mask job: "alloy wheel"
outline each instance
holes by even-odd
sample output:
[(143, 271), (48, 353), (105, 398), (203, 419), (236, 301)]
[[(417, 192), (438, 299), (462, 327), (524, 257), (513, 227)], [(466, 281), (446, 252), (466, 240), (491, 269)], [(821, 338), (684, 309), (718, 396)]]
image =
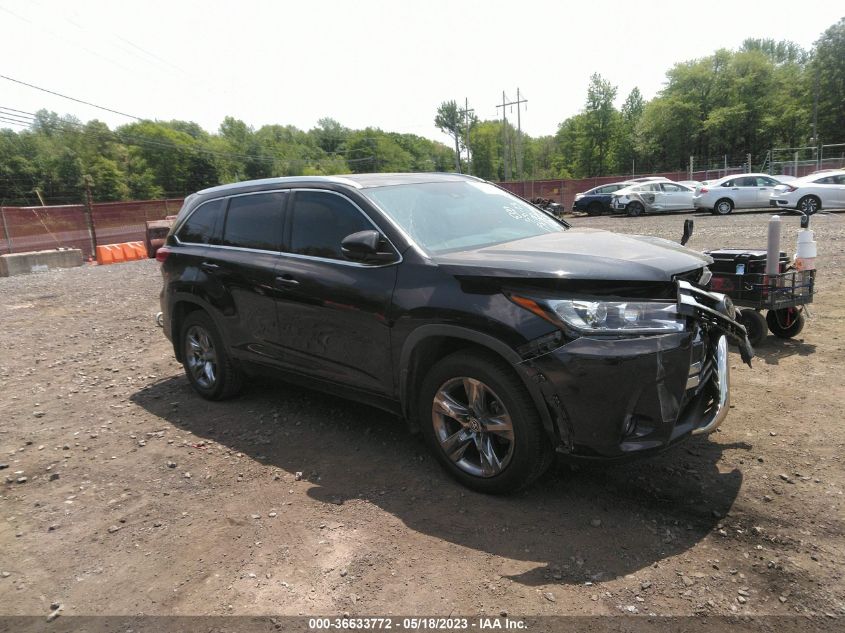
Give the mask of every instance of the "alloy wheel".
[(185, 356), (189, 370), (192, 376), (198, 385), (205, 389), (213, 388), (217, 379), (217, 373), (218, 359), (212, 338), (208, 331), (198, 325), (193, 325), (188, 330), (185, 337)]
[(470, 475), (487, 478), (496, 476), (506, 469), (513, 455), (514, 443), (513, 424), (509, 413), (501, 400), (489, 386), (479, 380), (468, 377), (456, 377), (445, 382), (435, 394), (432, 406), (432, 420), (436, 438), (442, 450), (457, 467)]
[(815, 197), (808, 196), (800, 201), (800, 210), (805, 213), (809, 215), (815, 214), (818, 209), (818, 201)]

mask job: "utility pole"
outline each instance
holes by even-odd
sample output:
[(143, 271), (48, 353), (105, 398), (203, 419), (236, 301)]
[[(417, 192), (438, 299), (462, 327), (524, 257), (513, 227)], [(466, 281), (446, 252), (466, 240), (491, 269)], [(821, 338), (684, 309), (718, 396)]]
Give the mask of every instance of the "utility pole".
[(689, 180), (693, 180), (694, 162), (694, 158), (692, 155), (689, 157), (688, 178)]
[(505, 180), (510, 180), (509, 157), (508, 159), (509, 151), (508, 144), (507, 123), (506, 110), (507, 100), (504, 90), (502, 96), (503, 101), (501, 106), (496, 105), (497, 109), (502, 106), (503, 122), (503, 160)]
[(459, 114), (463, 114), (465, 125), (465, 138), (464, 143), (467, 153), (467, 173), (471, 175), (471, 156), (469, 144), (469, 114), (474, 112), (474, 109), (470, 109), (468, 105), (468, 98), (465, 98), (465, 108), (459, 111)]
[(520, 104), (527, 103), (527, 100), (521, 99), (518, 87), (516, 101), (508, 101), (504, 90), (502, 96), (503, 100), (501, 105), (496, 105), (497, 109), (501, 106), (503, 114), (503, 134), (505, 145), (504, 163), (506, 180), (510, 180), (510, 175), (508, 157), (509, 152), (507, 128), (506, 107), (516, 105), (517, 107), (518, 133), (517, 142), (518, 146), (517, 151), (517, 178), (522, 178), (522, 155), (521, 132), (521, 125)]
[(91, 190), (91, 185), (93, 181), (92, 177), (89, 175), (83, 175), (82, 180), (85, 187), (86, 195), (84, 209), (85, 207), (85, 217), (90, 243), (92, 256), (96, 258), (96, 249), (97, 245), (92, 213), (93, 209), (93, 200)]
[(752, 162), (752, 157), (751, 153), (747, 153), (746, 157), (747, 159), (747, 173), (753, 172), (752, 171), (752, 167), (751, 160)]

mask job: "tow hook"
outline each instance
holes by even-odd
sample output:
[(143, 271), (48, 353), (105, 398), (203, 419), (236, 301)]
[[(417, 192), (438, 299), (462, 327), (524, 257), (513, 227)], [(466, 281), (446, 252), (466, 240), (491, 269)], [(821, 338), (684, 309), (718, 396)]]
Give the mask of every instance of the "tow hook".
[(155, 322), (158, 327), (163, 328), (164, 324), (163, 312), (160, 311), (156, 313), (155, 318)]

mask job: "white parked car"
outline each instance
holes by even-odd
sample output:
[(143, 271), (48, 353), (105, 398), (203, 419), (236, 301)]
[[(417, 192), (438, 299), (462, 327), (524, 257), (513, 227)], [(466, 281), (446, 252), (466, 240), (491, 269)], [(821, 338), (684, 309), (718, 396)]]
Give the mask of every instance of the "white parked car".
[(813, 214), (822, 209), (837, 208), (845, 208), (845, 170), (830, 170), (809, 175), (777, 186), (771, 195), (769, 203), (772, 207), (788, 209), (796, 209), (809, 215)]
[(664, 180), (633, 184), (618, 191), (612, 196), (611, 207), (616, 211), (624, 211), (630, 216), (638, 216), (644, 213), (649, 213), (684, 210), (693, 208), (692, 200), (694, 193), (693, 189), (681, 184)]
[(695, 209), (708, 210), (715, 215), (726, 215), (732, 212), (734, 208), (743, 209), (768, 207), (770, 198), (776, 186), (783, 184), (777, 178), (764, 174), (749, 173), (729, 175), (719, 179), (710, 181), (700, 187), (696, 188), (693, 204)]

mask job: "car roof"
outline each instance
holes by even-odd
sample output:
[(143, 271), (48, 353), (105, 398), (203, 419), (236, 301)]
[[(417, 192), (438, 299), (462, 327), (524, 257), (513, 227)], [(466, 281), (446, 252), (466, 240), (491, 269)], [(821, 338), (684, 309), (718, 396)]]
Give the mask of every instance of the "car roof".
[(452, 173), (429, 173), (387, 173), (353, 174), (330, 176), (293, 176), (244, 181), (212, 187), (196, 192), (201, 195), (212, 194), (219, 194), (247, 188), (260, 188), (276, 186), (285, 186), (327, 184), (345, 185), (359, 189), (406, 184), (414, 184), (436, 182), (481, 181), (478, 177)]
[(588, 190), (589, 191), (603, 187), (607, 186), (622, 185), (628, 184), (628, 181), (618, 181), (616, 182), (610, 182), (597, 185), (596, 185)]
[(753, 173), (741, 173), (729, 174), (725, 176), (721, 177), (717, 179), (713, 179), (706, 181), (710, 184), (720, 183), (720, 182), (736, 178), (745, 177), (755, 177), (759, 176), (764, 177), (771, 178), (778, 181), (779, 176), (763, 173), (751, 172)]
[(813, 182), (818, 179), (825, 178), (831, 176), (841, 175), (845, 175), (845, 170), (824, 170), (809, 174), (795, 180), (799, 181), (803, 183), (808, 183)]

